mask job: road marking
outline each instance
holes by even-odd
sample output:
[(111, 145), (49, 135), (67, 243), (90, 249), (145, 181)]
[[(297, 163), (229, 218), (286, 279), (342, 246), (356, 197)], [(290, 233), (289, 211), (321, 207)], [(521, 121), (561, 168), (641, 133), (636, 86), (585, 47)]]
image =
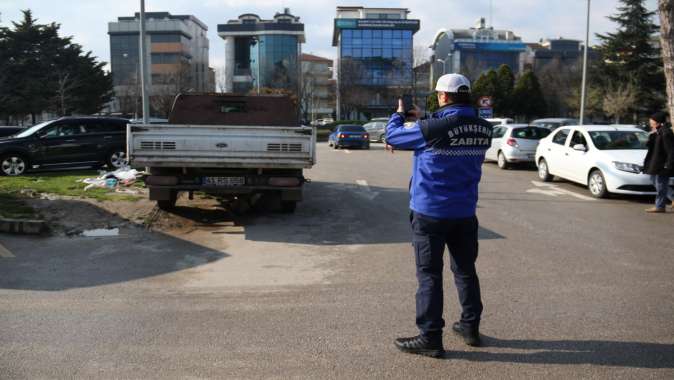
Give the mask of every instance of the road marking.
[(0, 245), (0, 257), (5, 258), (14, 258), (15, 256), (6, 248), (1, 244)]
[(532, 181), (532, 184), (537, 187), (530, 189), (526, 190), (527, 193), (541, 194), (556, 197), (560, 195), (566, 195), (574, 197), (581, 200), (590, 201), (596, 201), (597, 199), (592, 197), (579, 194), (572, 191), (566, 190), (561, 188), (556, 185), (537, 181)]
[(359, 187), (359, 191), (357, 193), (362, 195), (371, 201), (379, 195), (379, 192), (373, 191), (368, 184), (366, 180), (358, 179), (360, 180), (356, 180), (356, 183)]

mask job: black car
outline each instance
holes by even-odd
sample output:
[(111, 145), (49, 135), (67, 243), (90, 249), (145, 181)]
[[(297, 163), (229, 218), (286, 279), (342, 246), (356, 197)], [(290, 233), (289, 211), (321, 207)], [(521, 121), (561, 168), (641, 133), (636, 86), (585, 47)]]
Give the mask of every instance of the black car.
[(24, 127), (8, 126), (0, 126), (0, 138), (10, 136), (18, 133), (24, 130), (25, 129)]
[(33, 168), (79, 167), (85, 166), (100, 167), (107, 165), (111, 170), (126, 165), (126, 129), (127, 119), (96, 117), (66, 117), (45, 122), (23, 130), (17, 134), (8, 137), (0, 138), (0, 175), (11, 176), (20, 175)]

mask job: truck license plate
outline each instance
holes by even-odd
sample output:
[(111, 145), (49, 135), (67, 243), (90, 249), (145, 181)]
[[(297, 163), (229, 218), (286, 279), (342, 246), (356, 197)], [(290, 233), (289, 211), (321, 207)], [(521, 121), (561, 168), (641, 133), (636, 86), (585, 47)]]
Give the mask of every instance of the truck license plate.
[(203, 177), (203, 185), (207, 186), (228, 187), (245, 186), (245, 177)]

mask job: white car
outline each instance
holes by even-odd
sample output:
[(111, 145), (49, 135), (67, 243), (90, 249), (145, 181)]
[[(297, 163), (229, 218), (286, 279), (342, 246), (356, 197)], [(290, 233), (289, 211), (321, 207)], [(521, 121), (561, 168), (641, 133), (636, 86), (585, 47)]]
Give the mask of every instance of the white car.
[[(587, 126), (564, 126), (557, 129), (547, 137), (541, 140), (536, 152), (536, 160), (539, 178), (544, 181), (550, 181), (556, 176), (587, 186), (594, 197), (599, 198), (607, 197), (611, 193), (643, 195), (654, 195), (655, 190), (649, 175), (642, 173), (642, 167), (647, 151), (648, 134), (640, 129), (628, 126)], [(674, 178), (670, 184), (674, 185)]]
[(540, 140), (550, 134), (550, 130), (525, 124), (508, 124), (494, 126), (492, 138), (492, 145), (487, 151), (485, 157), (485, 161), (496, 161), (500, 169), (507, 169), (511, 164), (518, 163), (534, 163), (536, 150)]
[(514, 122), (514, 120), (510, 118), (486, 118), (488, 119), (484, 119), (493, 125), (493, 126), (510, 124)]

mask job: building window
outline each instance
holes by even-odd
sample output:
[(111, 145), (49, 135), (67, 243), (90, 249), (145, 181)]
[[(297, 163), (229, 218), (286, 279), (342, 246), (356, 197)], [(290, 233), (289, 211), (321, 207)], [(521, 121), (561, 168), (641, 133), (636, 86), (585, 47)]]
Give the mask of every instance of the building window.
[(173, 43), (182, 42), (181, 35), (177, 34), (150, 34), (150, 39), (152, 43)]

